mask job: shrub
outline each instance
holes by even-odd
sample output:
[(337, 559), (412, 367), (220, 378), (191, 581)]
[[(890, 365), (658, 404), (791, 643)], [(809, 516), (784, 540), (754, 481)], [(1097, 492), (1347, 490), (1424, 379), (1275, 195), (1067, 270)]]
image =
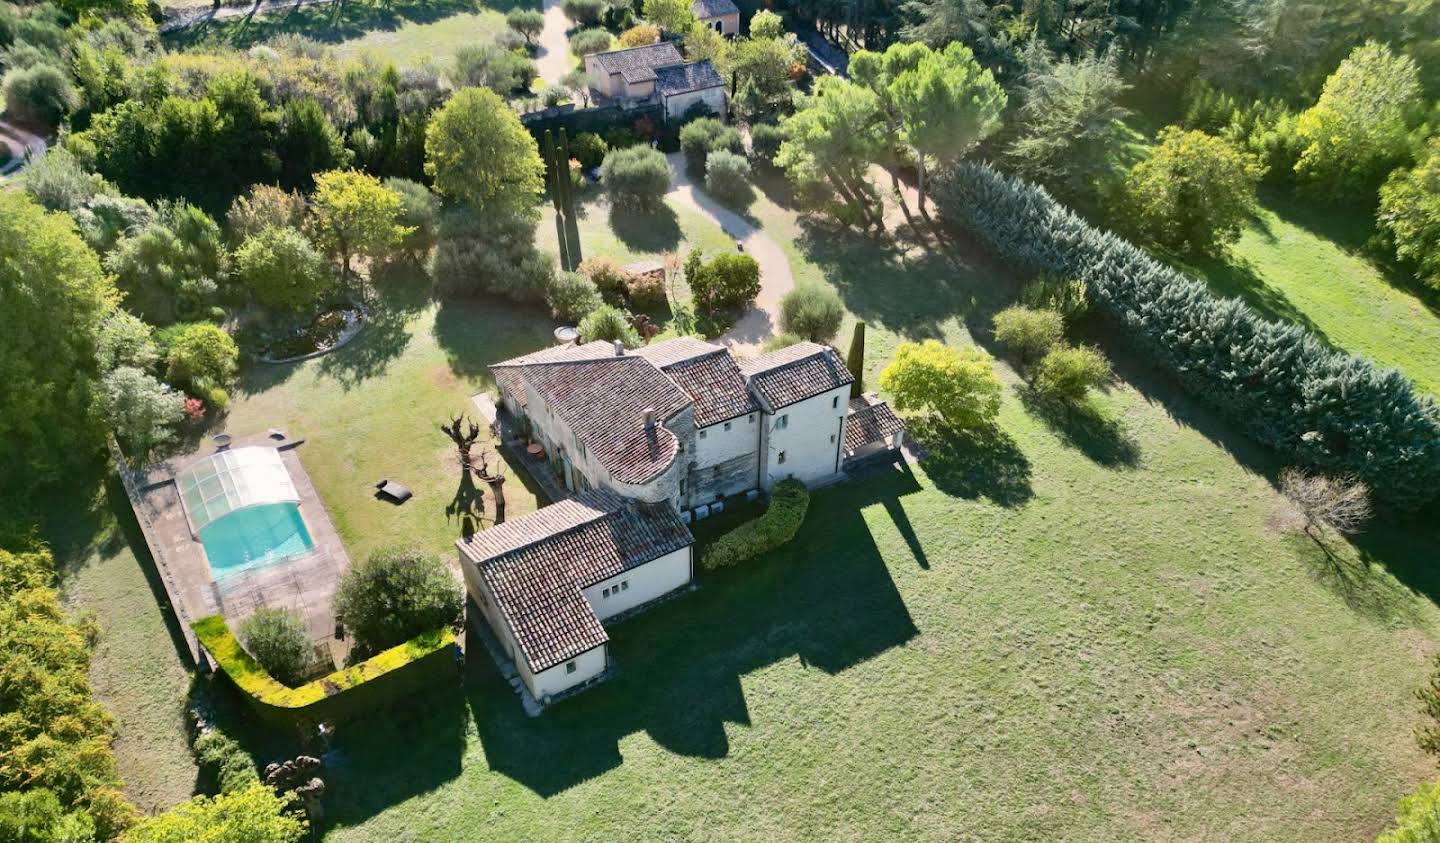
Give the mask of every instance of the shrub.
[(555, 317), (566, 324), (575, 325), (591, 313), (603, 305), (603, 299), (595, 284), (588, 277), (576, 272), (560, 272), (555, 274), (547, 290), (546, 301)]
[(1419, 278), (1433, 288), (1440, 289), (1440, 137), (1430, 139), (1427, 154), (1414, 168), (1398, 169), (1391, 174), (1381, 190), (1377, 224), (1392, 240), (1397, 256), (1415, 268)]
[(102, 383), (102, 403), (106, 418), (114, 428), (118, 439), (132, 456), (142, 457), (154, 447), (169, 440), (173, 434), (172, 428), (184, 419), (184, 396), (157, 380), (145, 371), (129, 366), (122, 366), (106, 374)]
[(657, 43), (660, 37), (659, 29), (655, 26), (650, 24), (639, 24), (624, 31), (619, 37), (619, 45), (624, 48), (630, 48), (649, 45)]
[(1399, 803), (1394, 826), (1379, 835), (1374, 843), (1434, 843), (1440, 839), (1440, 781), (1421, 784), (1415, 792), (1402, 798)]
[(217, 728), (212, 726), (200, 732), (191, 743), (191, 750), (202, 775), (214, 782), (218, 790), (223, 793), (234, 792), (260, 780), (253, 759), (238, 742)]
[(41, 204), (50, 210), (73, 212), (84, 206), (99, 194), (112, 189), (100, 176), (87, 172), (73, 154), (62, 146), (47, 152), (27, 166), (22, 177), (25, 189)]
[(1060, 313), (1052, 310), (1039, 310), (1021, 306), (1011, 306), (997, 313), (993, 319), (995, 339), (1017, 353), (1023, 363), (1028, 363), (1046, 354), (1053, 347), (1061, 342), (1064, 336), (1064, 322)]
[(152, 327), (122, 308), (118, 308), (105, 317), (98, 336), (96, 356), (102, 370), (111, 370), (124, 366), (128, 366), (144, 370), (152, 366), (160, 357), (154, 341)]
[(308, 823), (291, 805), (292, 795), (278, 794), (269, 786), (256, 782), (240, 790), (211, 797), (198, 795), (161, 814), (146, 819), (124, 836), (125, 843), (184, 843), (197, 840), (265, 841), (269, 843), (297, 843), (306, 837)]
[(657, 308), (668, 300), (663, 274), (651, 273), (629, 273), (626, 282), (626, 293), (631, 306), (640, 310), (646, 310)]
[(1025, 284), (1020, 293), (1021, 303), (1029, 308), (1041, 310), (1052, 310), (1058, 312), (1068, 322), (1082, 318), (1088, 313), (1089, 307), (1088, 291), (1085, 282), (1077, 279), (1068, 279), (1043, 273), (1035, 279)]
[(454, 82), (461, 87), (484, 87), (502, 96), (527, 91), (535, 74), (535, 63), (523, 52), (506, 49), (497, 44), (481, 44), (462, 47), (455, 54)]
[(702, 265), (698, 251), (692, 251), (685, 262), (685, 274), (697, 307), (707, 315), (714, 316), (724, 311), (742, 308), (749, 305), (758, 296), (761, 286), (758, 263), (752, 256), (741, 254), (723, 254)]
[(743, 141), (737, 130), (726, 126), (715, 117), (703, 117), (686, 123), (680, 131), (680, 146), (686, 157), (688, 165), (694, 173), (702, 173), (706, 171), (706, 163), (709, 153), (721, 150), (743, 155)]
[(1257, 158), (1236, 148), (1225, 140), (1199, 132), (1170, 127), (1161, 131), (1154, 151), (1130, 171), (1124, 183), (1124, 210), (1127, 220), (1147, 239), (1170, 248), (1191, 253), (1212, 254), (1240, 237), (1242, 225), (1257, 206), (1256, 187), (1264, 171)]
[(80, 105), (80, 98), (67, 73), (49, 63), (11, 70), (3, 76), (3, 90), (6, 113), (14, 118), (53, 127)]
[(527, 43), (531, 43), (544, 29), (544, 14), (538, 10), (517, 8), (510, 11), (506, 16), (506, 22), (509, 28), (522, 35)]
[(485, 214), (462, 208), (451, 212), (442, 219), (437, 247), (432, 262), (431, 274), (440, 295), (451, 297), (471, 297), (483, 294), (497, 294), (518, 302), (542, 301), (554, 273), (554, 258), (535, 248), (535, 224), (519, 216), (500, 214)]
[(442, 560), (417, 549), (392, 549), (375, 552), (361, 564), (353, 566), (342, 575), (335, 594), (335, 616), (353, 636), (361, 653), (372, 653), (399, 645), (423, 633), (454, 625), (462, 609), (460, 590), (448, 567)]
[(441, 202), (439, 197), (425, 185), (409, 179), (391, 177), (384, 180), (384, 187), (396, 194), (400, 199), (399, 223), (410, 231), (401, 238), (399, 249), (409, 254), (413, 261), (422, 262), (436, 243), (441, 215)]
[(1399, 507), (1414, 508), (1433, 498), (1440, 485), (1440, 411), (1398, 371), (1378, 369), (1367, 361), (1331, 349), (1299, 326), (1264, 321), (1240, 301), (1214, 298), (1205, 286), (1163, 265), (1132, 244), (1092, 228), (1084, 219), (1054, 201), (1043, 188), (1005, 176), (985, 165), (962, 164), (944, 174), (936, 192), (942, 213), (999, 256), (1025, 271), (1043, 271), (1084, 281), (1097, 306), (1156, 364), (1170, 371), (1184, 387), (1285, 458), (1331, 474), (1353, 474), (1367, 483), (1377, 498)]
[(297, 191), (286, 191), (271, 185), (258, 184), (234, 200), (226, 216), (231, 242), (242, 243), (269, 227), (299, 227), (304, 220), (306, 209), (306, 199)]
[(748, 160), (740, 155), (724, 150), (717, 150), (710, 153), (707, 158), (705, 183), (707, 191), (723, 201), (735, 204), (745, 203), (751, 197), (751, 188), (749, 182), (751, 172)]
[(585, 132), (577, 135), (569, 141), (569, 150), (571, 154), (581, 165), (587, 172), (601, 165), (609, 148), (604, 140), (597, 134), (590, 132)]
[(582, 261), (577, 269), (590, 279), (605, 299), (607, 301), (614, 304), (623, 303), (627, 297), (630, 275), (616, 260), (605, 257), (591, 257)]
[(803, 523), (808, 509), (809, 493), (804, 484), (792, 477), (778, 482), (771, 492), (771, 500), (764, 514), (721, 536), (702, 551), (700, 564), (708, 570), (732, 566), (769, 552), (791, 541)]
[(281, 682), (292, 687), (301, 683), (306, 679), (312, 664), (312, 646), (309, 634), (302, 619), (295, 612), (281, 608), (261, 607), (239, 626), (239, 636), (246, 649), (269, 674)]
[(581, 26), (592, 26), (599, 23), (604, 12), (605, 4), (604, 0), (562, 0), (561, 8), (565, 16), (575, 24)]
[(767, 339), (762, 346), (762, 352), (766, 353), (782, 349), (799, 343), (805, 341), (803, 337), (790, 333), (784, 333), (782, 332)]
[(259, 305), (280, 310), (303, 311), (311, 307), (334, 284), (329, 262), (297, 229), (271, 227), (248, 239), (235, 254), (235, 277)]
[(761, 123), (752, 126), (750, 130), (752, 153), (755, 158), (768, 164), (772, 164), (781, 144), (785, 139), (785, 132), (779, 125), (770, 123)]
[(891, 361), (880, 375), (879, 386), (893, 396), (895, 407), (901, 411), (914, 410), (933, 414), (948, 426), (963, 429), (977, 428), (991, 425), (998, 414), (1003, 386), (993, 369), (993, 358), (977, 347), (969, 346), (961, 350), (952, 349), (936, 340), (927, 340), (921, 343), (902, 342)]
[(585, 342), (604, 341), (611, 342), (619, 340), (628, 348), (636, 348), (643, 344), (641, 339), (623, 312), (617, 308), (609, 305), (602, 305), (583, 319), (578, 327), (580, 341)]
[(670, 170), (664, 155), (659, 151), (646, 146), (631, 146), (620, 149), (612, 149), (605, 157), (601, 167), (601, 180), (615, 205), (642, 210), (651, 210), (660, 206), (664, 195), (670, 187)]
[(570, 49), (578, 56), (586, 56), (597, 53), (609, 51), (612, 45), (612, 36), (607, 31), (597, 28), (580, 30), (569, 38)]
[(844, 307), (839, 297), (831, 288), (814, 284), (805, 284), (797, 287), (785, 295), (781, 303), (780, 323), (785, 332), (819, 343), (825, 343), (832, 339), (838, 331), (844, 315)]
[(1373, 514), (1368, 490), (1364, 483), (1343, 477), (1329, 477), (1287, 467), (1280, 475), (1280, 491), (1295, 507), (1304, 519), (1304, 532), (1317, 541), (1321, 541), (1321, 531), (1327, 526), (1343, 534), (1355, 534), (1363, 531)]
[(186, 386), (191, 393), (203, 397), (216, 409), (223, 409), (228, 403), (228, 395), (225, 391), (231, 384), (238, 370), (238, 349), (233, 339), (219, 327), (209, 323), (195, 323), (182, 327), (175, 335), (166, 357), (167, 377), (174, 384)]
[(1059, 346), (1049, 351), (1036, 367), (1032, 385), (1037, 395), (1043, 399), (1063, 403), (1074, 403), (1082, 400), (1090, 389), (1109, 381), (1112, 375), (1109, 363), (1098, 350), (1087, 347)]

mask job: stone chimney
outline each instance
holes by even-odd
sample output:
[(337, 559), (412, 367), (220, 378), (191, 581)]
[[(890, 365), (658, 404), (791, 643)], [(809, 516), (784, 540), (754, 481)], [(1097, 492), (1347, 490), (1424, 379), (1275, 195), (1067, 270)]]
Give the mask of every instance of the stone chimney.
[(654, 429), (656, 422), (656, 412), (654, 408), (647, 408), (643, 410), (644, 426), (647, 431)]
[(613, 341), (614, 355), (618, 357), (625, 355), (625, 347), (622, 341), (618, 340)]

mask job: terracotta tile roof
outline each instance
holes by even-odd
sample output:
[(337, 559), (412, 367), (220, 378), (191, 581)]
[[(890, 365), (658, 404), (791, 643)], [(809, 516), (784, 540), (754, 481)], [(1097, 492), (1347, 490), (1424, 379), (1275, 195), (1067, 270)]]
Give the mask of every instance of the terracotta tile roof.
[(845, 434), (845, 449), (847, 453), (852, 453), (869, 444), (887, 439), (894, 434), (904, 430), (904, 423), (885, 402), (870, 400), (862, 396), (851, 401), (846, 419)]
[(657, 80), (657, 88), (663, 95), (675, 95), (724, 86), (725, 81), (707, 58), (697, 62), (656, 67), (654, 73)]
[(709, 426), (753, 412), (758, 408), (737, 365), (726, 349), (718, 349), (705, 355), (692, 357), (662, 368), (694, 401), (695, 407), (694, 415), (697, 428)]
[(655, 68), (682, 63), (684, 58), (672, 42), (661, 42), (656, 44), (595, 54), (594, 59), (603, 72), (607, 74), (619, 73), (627, 83), (655, 80), (656, 76)]
[(609, 637), (582, 593), (585, 587), (693, 544), (693, 537), (669, 505), (647, 504), (592, 490), (456, 542), (464, 555), (474, 563), (497, 601), (532, 672), (544, 671), (606, 642)]
[[(526, 384), (542, 396), (547, 410), (561, 419), (588, 451), (619, 483), (646, 483), (665, 471), (678, 453), (679, 441), (662, 423), (693, 402), (672, 380), (645, 358), (630, 352), (615, 357), (612, 344), (597, 342), (574, 347), (569, 353), (550, 350), (496, 364), (491, 367), (499, 384), (513, 394), (524, 396)], [(645, 409), (656, 410), (656, 424), (648, 429), (643, 418)]]
[(810, 342), (802, 342), (741, 363), (739, 368), (756, 394), (774, 410), (853, 382), (853, 377), (835, 351), (830, 347)]
[(662, 341), (637, 349), (635, 353), (649, 360), (656, 366), (662, 368), (684, 360), (725, 350), (723, 346), (710, 343), (695, 337), (683, 336)]
[(692, 0), (692, 12), (697, 18), (702, 19), (717, 17), (729, 14), (739, 14), (738, 6), (731, 0)]
[(498, 385), (502, 390), (515, 397), (522, 408), (528, 405), (526, 390), (521, 386), (519, 367), (538, 364), (566, 362), (614, 356), (613, 344), (601, 342), (594, 342), (581, 345), (571, 344), (555, 346), (494, 364), (490, 367)]

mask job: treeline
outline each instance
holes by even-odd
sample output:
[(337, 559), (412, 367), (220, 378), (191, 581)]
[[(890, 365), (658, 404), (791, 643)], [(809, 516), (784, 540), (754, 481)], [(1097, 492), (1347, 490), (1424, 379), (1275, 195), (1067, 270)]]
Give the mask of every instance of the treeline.
[(1084, 280), (1098, 305), (1136, 345), (1206, 404), (1214, 407), (1286, 459), (1328, 472), (1354, 475), (1366, 482), (1377, 497), (1399, 508), (1415, 508), (1434, 498), (1440, 480), (1440, 410), (1396, 370), (1379, 370), (1366, 360), (1329, 349), (1301, 327), (1263, 321), (1238, 300), (1217, 298), (1203, 285), (1159, 263), (1133, 244), (1098, 229), (1052, 199), (1044, 188), (1001, 174), (989, 166), (964, 163), (944, 173), (935, 195), (947, 219), (959, 224), (1000, 257), (1026, 269)]

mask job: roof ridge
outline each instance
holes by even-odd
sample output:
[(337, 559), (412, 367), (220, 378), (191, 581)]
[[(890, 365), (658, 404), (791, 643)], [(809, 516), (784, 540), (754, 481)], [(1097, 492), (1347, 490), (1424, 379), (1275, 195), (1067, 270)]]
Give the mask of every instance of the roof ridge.
[(593, 55), (600, 56), (613, 55), (640, 50), (651, 49), (663, 47), (668, 45), (675, 49), (679, 53), (679, 48), (675, 46), (674, 42), (662, 40), (655, 43), (614, 50), (604, 51)]

